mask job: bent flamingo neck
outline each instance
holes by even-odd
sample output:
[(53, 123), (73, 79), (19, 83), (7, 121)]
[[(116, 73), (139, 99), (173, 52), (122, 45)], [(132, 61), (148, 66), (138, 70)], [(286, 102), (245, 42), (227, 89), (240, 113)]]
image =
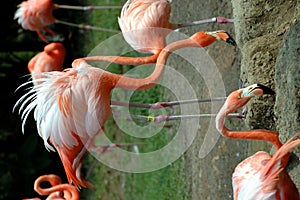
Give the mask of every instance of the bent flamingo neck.
[(235, 110), (227, 109), (228, 105), (228, 102), (225, 102), (225, 103), (217, 115), (215, 120), (216, 124), (216, 127), (220, 134), (222, 134), (224, 137), (236, 139), (259, 140), (261, 140), (271, 142), (278, 150), (282, 145), (278, 137), (278, 133), (274, 131), (263, 129), (258, 129), (243, 131), (236, 131), (228, 129), (225, 125), (225, 119), (228, 114), (233, 112), (239, 108), (233, 109)]
[(215, 38), (207, 37), (200, 38), (197, 33), (194, 35), (190, 38), (172, 43), (168, 45), (162, 50), (157, 59), (157, 61), (155, 69), (151, 75), (145, 78), (141, 79), (136, 79), (122, 76), (118, 75), (114, 75), (115, 81), (115, 87), (133, 90), (145, 90), (150, 88), (156, 85), (159, 81), (163, 74), (165, 67), (166, 62), (170, 54), (174, 51), (182, 48), (191, 47), (198, 47), (198, 48), (207, 46), (217, 40)]
[[(34, 186), (35, 191), (39, 194), (43, 196), (44, 195), (50, 195), (50, 197), (54, 193), (58, 192), (62, 192), (66, 194), (67, 194), (69, 200), (75, 200), (79, 199), (79, 194), (77, 190), (73, 185), (67, 184), (61, 184), (61, 180), (58, 176), (54, 175), (45, 175), (41, 176), (35, 181)], [(48, 182), (52, 185), (51, 186), (50, 188), (41, 188), (40, 184), (41, 185), (44, 182)]]
[[(240, 106), (235, 107), (235, 109), (228, 109), (229, 105), (228, 101), (229, 97), (228, 97), (222, 108), (220, 110), (216, 117), (216, 127), (220, 134), (221, 134), (225, 137), (234, 139), (249, 140), (259, 140), (266, 141), (271, 143), (275, 146), (278, 151), (282, 145), (282, 144), (279, 139), (278, 134), (279, 133), (274, 131), (263, 129), (258, 129), (243, 131), (236, 131), (228, 129), (225, 125), (225, 119), (228, 114), (233, 112), (244, 105), (244, 103), (239, 105)], [(282, 159), (282, 166), (286, 166), (288, 162), (289, 158), (289, 153), (287, 153)]]

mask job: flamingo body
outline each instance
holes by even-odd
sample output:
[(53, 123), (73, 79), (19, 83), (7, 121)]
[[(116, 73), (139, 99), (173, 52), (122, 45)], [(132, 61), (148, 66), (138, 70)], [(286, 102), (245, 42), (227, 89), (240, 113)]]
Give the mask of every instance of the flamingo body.
[(127, 1), (122, 8), (120, 16), (118, 19), (119, 26), (127, 43), (134, 49), (142, 53), (146, 53), (157, 54), (165, 47), (166, 43), (166, 36), (172, 31), (176, 29), (191, 26), (207, 23), (224, 23), (233, 22), (233, 20), (221, 17), (216, 17), (209, 19), (202, 20), (188, 23), (174, 24), (170, 22), (171, 5), (170, 4), (171, 0), (127, 0)]
[(46, 41), (45, 37), (41, 32), (41, 30), (44, 30), (49, 33), (54, 34), (54, 32), (47, 28), (45, 27), (52, 24), (56, 22), (56, 20), (53, 15), (52, 12), (54, 8), (54, 4), (53, 4), (52, 0), (27, 0), (18, 5), (18, 8), (15, 14), (14, 19), (17, 19), (19, 24), (26, 30), (36, 31), (39, 36), (45, 41)]
[(243, 161), (236, 167), (232, 176), (232, 181), (234, 196), (235, 200), (280, 200), (300, 200), (298, 190), (285, 169), (282, 165), (281, 159), (288, 154), (291, 149), (300, 144), (300, 140), (295, 140), (295, 137), (299, 136), (300, 134), (298, 133), (283, 145), (272, 157), (266, 152), (260, 151), (251, 156), (247, 158)]
[(51, 0), (26, 0), (18, 5), (18, 8), (14, 15), (14, 19), (17, 19), (18, 23), (26, 30), (36, 31), (38, 35), (43, 41), (48, 42), (45, 36), (42, 32), (42, 30), (53, 35), (56, 33), (45, 26), (47, 26), (52, 24), (57, 23), (63, 24), (75, 27), (86, 29), (90, 29), (103, 31), (114, 32), (119, 32), (119, 31), (107, 29), (100, 27), (96, 27), (88, 25), (84, 25), (67, 22), (56, 19), (53, 15), (53, 10), (58, 8), (69, 9), (82, 10), (105, 9), (111, 9), (120, 8), (117, 6), (74, 6), (54, 4)]
[(165, 47), (166, 44), (165, 39), (168, 34), (176, 27), (169, 22), (171, 7), (168, 0), (128, 0), (123, 7), (119, 18), (118, 19), (119, 25), (126, 41), (136, 50), (143, 53), (151, 53), (155, 54)]

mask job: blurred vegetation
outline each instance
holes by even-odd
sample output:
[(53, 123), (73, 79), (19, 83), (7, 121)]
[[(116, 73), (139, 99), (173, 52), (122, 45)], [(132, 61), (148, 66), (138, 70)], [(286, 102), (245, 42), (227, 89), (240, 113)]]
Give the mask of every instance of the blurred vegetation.
[[(34, 180), (40, 175), (52, 173), (60, 175), (66, 183), (64, 171), (57, 153), (47, 151), (44, 147), (43, 140), (38, 136), (32, 113), (28, 118), (23, 135), (21, 121), (17, 111), (12, 112), (15, 102), (27, 91), (21, 90), (15, 91), (18, 87), (29, 79), (27, 68), (28, 61), (37, 53), (43, 50), (45, 43), (38, 38), (35, 32), (23, 30), (13, 18), (17, 6), (21, 1), (6, 2), (5, 1), (7, 12), (1, 12), (2, 27), (8, 27), (1, 31), (0, 73), (1, 89), (4, 94), (0, 99), (1, 103), (0, 150), (0, 199), (18, 199), (38, 196), (33, 189)], [(189, 199), (189, 185), (185, 180), (185, 166), (184, 157), (182, 157), (167, 167), (153, 172), (136, 174), (124, 173), (110, 168), (99, 162), (92, 171), (89, 179), (96, 187), (92, 189), (85, 189), (81, 190), (82, 199), (179, 199)], [(67, 50), (67, 54), (64, 67), (70, 67), (71, 61), (76, 58), (86, 56), (97, 44), (115, 34), (104, 32), (79, 29), (62, 25), (52, 25), (51, 28), (61, 35)], [(88, 24), (118, 30), (117, 18), (120, 10), (89, 11), (80, 11), (56, 10), (54, 14), (58, 19), (73, 22)], [(140, 147), (140, 152), (147, 152), (159, 149), (168, 143), (176, 129), (176, 123), (167, 128), (163, 128), (161, 132), (150, 138), (137, 140), (147, 144)], [(152, 103), (165, 100), (162, 95), (165, 90), (160, 86), (156, 86), (146, 91), (135, 92), (129, 101), (144, 103)], [(105, 125), (106, 135), (114, 142), (137, 142), (136, 138), (124, 134), (116, 125), (112, 117)], [(126, 1), (114, 0), (89, 1), (80, 0), (72, 1), (72, 5), (123, 5)], [(129, 66), (111, 65), (107, 70), (121, 74), (134, 67)], [(90, 155), (86, 155), (83, 168), (85, 173), (95, 164), (95, 159)], [(130, 113), (145, 115), (154, 115), (147, 109), (130, 108)], [(55, 3), (64, 4), (71, 4), (66, 0), (56, 0)], [(134, 121), (141, 126), (149, 125), (149, 122)], [(139, 56), (137, 52), (130, 52), (129, 56)], [(123, 120), (124, 125), (134, 122)], [(111, 98), (122, 100), (118, 95)]]

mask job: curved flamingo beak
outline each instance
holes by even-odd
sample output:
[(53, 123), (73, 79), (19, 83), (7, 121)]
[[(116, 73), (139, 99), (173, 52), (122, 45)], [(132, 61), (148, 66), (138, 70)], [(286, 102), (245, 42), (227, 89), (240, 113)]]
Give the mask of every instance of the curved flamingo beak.
[(261, 84), (255, 84), (251, 85), (243, 89), (241, 96), (242, 97), (251, 97), (260, 95), (265, 94), (269, 94), (274, 95), (275, 93), (272, 89), (268, 87)]
[(222, 30), (217, 30), (219, 31), (208, 32), (206, 33), (212, 35), (214, 37), (218, 40), (222, 40), (226, 42), (227, 43), (232, 44), (230, 45), (236, 46), (236, 42), (235, 41), (226, 31)]

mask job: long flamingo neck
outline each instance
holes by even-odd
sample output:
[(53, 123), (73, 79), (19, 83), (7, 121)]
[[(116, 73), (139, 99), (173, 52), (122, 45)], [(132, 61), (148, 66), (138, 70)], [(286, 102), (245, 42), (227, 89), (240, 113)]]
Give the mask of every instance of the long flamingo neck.
[(88, 62), (97, 62), (102, 61), (119, 64), (126, 65), (141, 65), (153, 63), (156, 63), (157, 59), (159, 55), (160, 51), (159, 52), (155, 54), (150, 56), (140, 57), (131, 57), (113, 56), (92, 56), (84, 58), (81, 58), (84, 60)]
[(262, 129), (258, 129), (242, 131), (236, 131), (228, 129), (225, 125), (225, 119), (228, 114), (232, 112), (233, 112), (247, 103), (249, 101), (244, 101), (243, 103), (237, 102), (229, 102), (230, 97), (228, 97), (227, 100), (223, 106), (220, 110), (216, 117), (216, 127), (217, 129), (224, 137), (236, 139), (257, 140), (261, 140), (271, 142), (278, 150), (282, 145), (278, 137), (278, 133), (270, 130)]
[[(46, 199), (55, 199), (61, 196), (56, 192), (63, 192), (64, 196), (66, 199), (75, 200), (79, 199), (79, 193), (75, 187), (75, 186), (68, 184), (62, 184), (59, 176), (50, 174), (51, 175), (45, 175), (41, 176), (35, 181), (34, 185), (34, 189), (38, 194), (44, 196), (44, 195), (48, 195), (50, 196)], [(42, 188), (41, 185), (44, 182), (49, 182), (51, 186), (52, 187), (46, 188)]]
[(51, 188), (42, 188), (41, 185), (44, 182), (48, 182), (53, 186), (61, 184), (61, 180), (58, 176), (54, 175), (43, 175), (36, 180), (34, 184), (34, 189), (38, 194), (43, 195), (48, 195), (52, 193), (53, 191), (53, 189)]
[(69, 184), (59, 184), (61, 185), (56, 185), (46, 189), (42, 189), (44, 193), (44, 194), (41, 195), (50, 195), (49, 198), (50, 198), (50, 196), (53, 198), (60, 198), (60, 197), (59, 193), (57, 195), (57, 192), (62, 192), (63, 193), (63, 197), (67, 197), (67, 199), (72, 200), (77, 200), (79, 199), (79, 195), (77, 189), (73, 186)]
[[(205, 46), (200, 43), (200, 44), (193, 40), (193, 39), (189, 38), (184, 40), (178, 41), (170, 44), (163, 49), (159, 55), (157, 61), (155, 69), (151, 75), (145, 78), (141, 79), (135, 79), (127, 77), (121, 76), (116, 75), (115, 78), (116, 83), (116, 87), (128, 89), (133, 90), (145, 90), (150, 88), (156, 85), (159, 81), (163, 74), (165, 67), (166, 62), (170, 54), (174, 51), (182, 48), (189, 47), (203, 47)], [(208, 44), (206, 43), (202, 42), (206, 45)]]
[(219, 132), (220, 133), (224, 136), (226, 137), (227, 134), (226, 134), (229, 130), (225, 125), (225, 120), (226, 116), (230, 113), (226, 107), (226, 101), (225, 103), (220, 110), (217, 115), (215, 119), (216, 125), (216, 127)]

